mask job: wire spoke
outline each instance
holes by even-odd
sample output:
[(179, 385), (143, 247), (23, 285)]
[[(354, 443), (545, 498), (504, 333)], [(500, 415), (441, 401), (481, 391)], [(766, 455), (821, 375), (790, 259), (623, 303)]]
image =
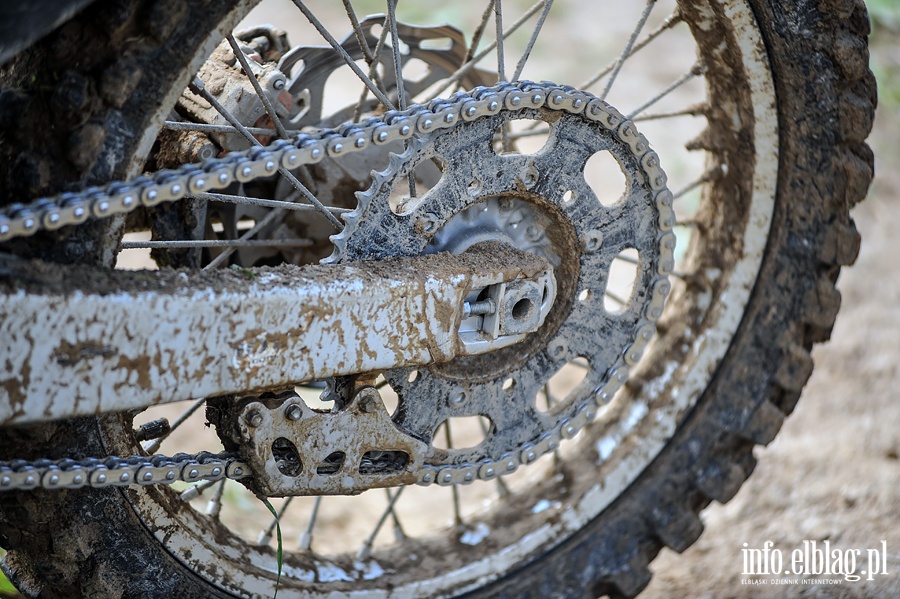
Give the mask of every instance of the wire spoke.
[(495, 26), (496, 34), (495, 40), (498, 68), (497, 66), (498, 81), (506, 81), (505, 68), (505, 63), (504, 46), (505, 36), (503, 32), (502, 13), (502, 0), (495, 0), (494, 5)]
[[(189, 196), (196, 199), (247, 205), (251, 205), (295, 211), (318, 211), (317, 207), (309, 204), (300, 204), (295, 201), (300, 195), (296, 192), (292, 193), (286, 200), (273, 200), (226, 194), (198, 192)], [(351, 211), (351, 209), (345, 208), (328, 206), (326, 209), (333, 214), (341, 214)]]
[(278, 511), (277, 516), (272, 519), (265, 529), (262, 530), (259, 535), (257, 541), (257, 545), (264, 546), (270, 542), (274, 531), (278, 523), (281, 519), (294, 498), (293, 496), (288, 496)]
[(153, 440), (143, 447), (144, 451), (151, 455), (157, 452), (163, 441), (182, 425), (190, 416), (206, 402), (205, 397), (197, 400), (171, 424), (168, 432), (160, 437)]
[[(498, 476), (495, 480), (497, 487), (498, 496), (502, 497), (506, 497), (510, 495), (509, 488), (503, 480), (501, 476)], [(489, 433), (489, 429), (483, 418), (479, 418), (479, 423), (483, 433), (486, 438)]]
[(495, 0), (489, 0), (480, 22), (473, 35), (473, 38), (471, 44), (466, 53), (463, 63), (464, 65), (471, 61), (474, 56), (478, 46), (480, 43), (494, 9)]
[[(373, 59), (369, 64), (368, 76), (378, 83), (383, 90), (384, 86), (377, 74), (377, 68), (379, 63), (377, 57), (381, 56), (387, 37), (390, 27), (383, 26), (374, 51)], [(369, 87), (364, 85), (360, 95), (360, 97), (354, 110), (354, 121), (359, 121), (361, 115), (362, 109), (369, 92)], [(367, 47), (364, 37), (362, 43)]]
[(605, 296), (610, 298), (613, 302), (621, 306), (625, 306), (628, 302), (620, 296), (608, 290), (604, 292)]
[(378, 87), (371, 78), (366, 75), (342, 46), (331, 34), (320, 21), (301, 0), (293, 0), (293, 2), (326, 41), (332, 46), (334, 50), (340, 54), (346, 63), (360, 79), (372, 92), (379, 101), (388, 109), (395, 109), (394, 105)]
[(600, 100), (605, 100), (609, 93), (623, 65), (627, 58), (631, 53), (636, 40), (656, 3), (656, 0), (648, 0), (646, 5), (620, 56), (619, 56), (602, 92), (599, 96)]
[[(625, 56), (623, 62), (645, 47), (660, 35), (682, 21), (681, 13), (677, 12), (671, 15), (655, 30), (651, 33), (643, 40), (633, 46), (627, 56)], [(579, 89), (588, 89), (616, 68), (619, 60), (614, 60), (605, 67), (579, 85)]]
[(227, 39), (237, 59), (262, 103), (280, 138), (286, 139), (288, 134), (276, 112), (275, 108), (270, 99), (261, 86), (255, 74), (250, 67), (249, 63), (246, 56), (233, 35), (229, 35)]
[[(461, 514), (460, 499), (457, 485), (452, 485), (451, 488), (453, 502), (454, 518), (454, 524), (457, 529), (460, 529), (463, 525)], [(448, 450), (453, 448), (451, 434), (450, 424), (449, 419), (444, 422), (444, 429), (446, 444)], [(500, 0), (497, 0), (496, 4), (500, 4)]]
[(315, 497), (311, 513), (305, 530), (301, 534), (298, 540), (298, 545), (300, 549), (306, 551), (311, 548), (313, 537), (313, 533), (320, 505), (322, 500), (322, 495)]
[(628, 119), (633, 119), (642, 112), (662, 99), (692, 79), (705, 73), (705, 69), (700, 65), (695, 65), (692, 69), (683, 75), (658, 94), (636, 109), (627, 116)]
[[(181, 131), (194, 131), (206, 133), (235, 133), (235, 128), (229, 125), (217, 125), (201, 123), (174, 121), (166, 121), (163, 128), (167, 129)], [(278, 133), (276, 130), (256, 127), (244, 127), (250, 134), (256, 136), (272, 136)]]
[(544, 0), (544, 7), (540, 15), (522, 56), (517, 64), (515, 71), (512, 77), (512, 81), (518, 80), (533, 49), (554, 0)]
[[(203, 97), (208, 102), (253, 145), (262, 147), (262, 143), (250, 134), (242, 124), (208, 91), (203, 83), (199, 78), (195, 77), (190, 87), (192, 91)], [(278, 171), (281, 175), (328, 219), (339, 231), (343, 229), (341, 222), (291, 173), (284, 166), (279, 166)]]
[(374, 55), (372, 54), (367, 42), (354, 8), (352, 6), (350, 0), (342, 0), (346, 12), (353, 28), (354, 33), (360, 48), (363, 53), (365, 61), (370, 65), (374, 59)]
[[(673, 194), (673, 202), (678, 199), (686, 195), (703, 184), (709, 182), (717, 180), (724, 174), (721, 166), (717, 165), (705, 171), (702, 175)], [(682, 224), (680, 221), (678, 224)]]
[(697, 105), (681, 110), (677, 111), (639, 116), (634, 119), (635, 122), (641, 121), (660, 120), (680, 117), (685, 116), (698, 116), (705, 115), (708, 109), (706, 105), (702, 104), (703, 105)]
[[(390, 29), (392, 45), (393, 64), (398, 96), (398, 103), (401, 110), (407, 109), (407, 100), (400, 48), (400, 42), (396, 12), (397, 0), (387, 0), (388, 12), (389, 10), (388, 18), (390, 22)], [(412, 171), (407, 175), (410, 199), (416, 197), (416, 191), (415, 178)], [(404, 147), (408, 149), (408, 142), (404, 142)]]
[[(242, 241), (252, 239), (258, 233), (284, 214), (284, 210), (276, 209), (271, 211), (264, 217), (257, 221), (253, 228), (241, 235), (237, 240)], [(210, 270), (216, 268), (225, 262), (231, 255), (235, 251), (236, 247), (227, 247), (207, 265), (203, 267), (203, 270)]]
[[(435, 97), (439, 96), (450, 87), (454, 84), (458, 82), (464, 77), (482, 60), (496, 48), (497, 44), (496, 39), (485, 48), (471, 59), (465, 63), (445, 80), (444, 84), (432, 94)], [(540, 0), (531, 7), (512, 25), (504, 31), (500, 37), (505, 38), (511, 35), (517, 30), (543, 6), (544, 1)]]
[(639, 265), (639, 260), (636, 258), (622, 254), (618, 254), (613, 260), (619, 260), (626, 263), (634, 265)]
[(380, 531), (389, 516), (393, 512), (395, 504), (406, 487), (399, 487), (393, 495), (389, 495), (389, 501), (387, 507), (379, 518), (374, 529), (357, 552), (357, 559), (362, 560), (367, 559), (371, 553), (371, 549), (375, 538)]
[(548, 411), (550, 409), (551, 409), (554, 402), (553, 397), (550, 390), (549, 382), (544, 384), (543, 389), (545, 396)]
[[(407, 536), (402, 526), (398, 515), (395, 509), (391, 508), (391, 515), (395, 540), (399, 542), (407, 538)], [(391, 497), (390, 489), (385, 488), (385, 492), (390, 503)]]
[(124, 250), (141, 249), (184, 249), (209, 247), (214, 248), (225, 247), (230, 248), (253, 247), (309, 247), (313, 245), (312, 241), (305, 239), (255, 240), (209, 239), (202, 239), (198, 240), (178, 240), (164, 241), (160, 240), (142, 241), (123, 241), (120, 248)]

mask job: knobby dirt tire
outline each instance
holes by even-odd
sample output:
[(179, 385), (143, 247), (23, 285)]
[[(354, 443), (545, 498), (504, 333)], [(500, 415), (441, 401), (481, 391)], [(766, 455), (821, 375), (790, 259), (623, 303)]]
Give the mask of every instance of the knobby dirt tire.
[[(873, 123), (876, 83), (868, 67), (869, 23), (864, 3), (853, 0), (751, 0), (775, 79), (780, 141), (776, 207), (766, 253), (742, 322), (711, 382), (660, 454), (608, 508), (575, 535), (473, 595), (507, 597), (592, 597), (606, 594), (630, 598), (650, 582), (649, 564), (664, 545), (680, 553), (696, 541), (704, 528), (697, 514), (712, 501), (727, 502), (755, 468), (754, 445), (771, 443), (812, 372), (811, 347), (828, 339), (841, 302), (835, 284), (841, 267), (854, 263), (861, 241), (848, 211), (865, 196), (873, 174), (873, 156), (865, 141)], [(128, 174), (127, 157), (133, 154), (158, 100), (148, 89), (168, 89), (185, 65), (178, 65), (179, 44), (199, 43), (190, 31), (221, 21), (230, 7), (223, 1), (161, 2), (102, 0), (2, 68), (4, 90), (0, 96), (0, 192), (0, 196), (35, 195), (63, 190), (69, 182), (98, 182)], [(79, 490), (0, 493), (0, 546), (10, 549), (2, 568), (26, 595), (37, 597), (225, 596), (167, 553), (136, 515), (120, 490)], [(103, 450), (96, 418), (87, 418), (0, 431), (0, 459), (96, 455)], [(49, 234), (14, 250), (51, 259), (109, 264), (108, 225), (100, 230)], [(38, 116), (51, 109), (59, 125), (48, 133)], [(65, 50), (86, 43), (76, 55)]]

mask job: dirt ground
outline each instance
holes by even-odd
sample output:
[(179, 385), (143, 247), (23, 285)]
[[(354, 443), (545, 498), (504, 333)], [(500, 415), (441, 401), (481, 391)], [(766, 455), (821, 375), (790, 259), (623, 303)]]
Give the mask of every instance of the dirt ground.
[[(655, 577), (640, 599), (787, 597), (891, 598), (900, 596), (900, 390), (900, 264), (897, 260), (895, 215), (900, 211), (900, 175), (893, 166), (900, 155), (900, 117), (895, 88), (900, 56), (897, 31), (879, 30), (878, 20), (872, 43), (873, 66), (879, 75), (881, 101), (871, 142), (876, 155), (876, 178), (867, 200), (852, 213), (864, 240), (857, 264), (841, 274), (839, 285), (844, 301), (830, 342), (814, 350), (816, 368), (795, 411), (771, 446), (757, 450), (758, 466), (749, 481), (729, 504), (712, 506), (703, 514), (706, 530), (697, 543), (680, 556), (666, 550), (652, 565)], [(849, 549), (878, 549), (886, 541), (888, 574), (837, 585), (810, 584), (790, 585), (777, 584), (785, 576), (755, 577), (769, 580), (767, 585), (753, 586), (742, 584), (742, 547), (762, 549), (767, 540), (787, 558), (795, 548), (803, 548), (804, 539), (845, 551)], [(865, 559), (856, 568), (866, 569)]]

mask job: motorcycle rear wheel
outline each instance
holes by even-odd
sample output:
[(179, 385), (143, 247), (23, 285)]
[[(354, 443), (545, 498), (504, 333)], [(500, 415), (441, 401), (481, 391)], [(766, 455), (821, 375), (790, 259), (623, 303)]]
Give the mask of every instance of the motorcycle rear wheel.
[[(688, 250), (695, 278), (686, 278), (661, 324), (659, 348), (620, 401), (621, 412), (583, 432), (581, 443), (595, 453), (570, 459), (566, 516), (545, 536), (526, 496), (512, 505), (515, 533), (475, 559), (465, 555), (472, 547), (453, 545), (457, 557), (415, 567), (411, 564), (373, 580), (308, 582), (290, 575), (290, 566), (307, 563), (288, 555), (279, 593), (318, 594), (364, 592), (403, 595), (561, 596), (636, 595), (650, 580), (649, 563), (664, 545), (683, 552), (703, 531), (697, 513), (711, 501), (728, 501), (754, 469), (753, 445), (771, 442), (812, 371), (811, 344), (828, 339), (841, 299), (834, 285), (841, 267), (854, 262), (860, 241), (848, 211), (864, 197), (872, 174), (872, 156), (865, 143), (876, 103), (874, 79), (867, 66), (868, 21), (863, 3), (850, 0), (823, 0), (815, 10), (798, 1), (747, 0), (743, 2), (681, 2), (681, 9), (705, 64), (710, 126), (695, 143), (730, 168), (723, 176), (704, 182), (704, 236)], [(100, 1), (4, 67), (0, 114), (6, 145), (0, 188), (6, 196), (33, 196), (69, 186), (137, 174), (169, 108), (226, 30), (230, 31), (253, 3)], [(0, 545), (10, 550), (2, 566), (24, 593), (35, 596), (265, 596), (274, 590), (274, 573), (258, 564), (275, 558), (270, 547), (250, 548), (218, 529), (211, 539), (204, 516), (180, 506), (168, 488), (21, 492), (0, 494)], [(0, 430), (0, 458), (55, 458), (129, 452), (130, 417), (114, 414)], [(55, 237), (43, 235), (11, 249), (51, 260), (111, 265), (123, 223), (103, 222)], [(616, 437), (620, 447), (610, 460), (598, 460), (598, 442)], [(41, 126), (39, 107), (49, 105), (59, 121), (52, 132)], [(615, 436), (636, 406), (644, 406), (634, 425)], [(76, 41), (83, 45), (76, 57), (67, 52)], [(528, 546), (524, 530), (541, 542)]]

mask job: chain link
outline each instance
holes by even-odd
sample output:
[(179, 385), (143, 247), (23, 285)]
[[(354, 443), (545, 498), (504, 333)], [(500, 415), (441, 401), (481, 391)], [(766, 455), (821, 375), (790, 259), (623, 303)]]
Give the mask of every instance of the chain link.
[[(318, 162), (326, 156), (337, 158), (375, 146), (424, 135), (506, 110), (541, 108), (578, 114), (601, 125), (629, 146), (639, 160), (656, 197), (659, 219), (661, 260), (641, 328), (634, 342), (628, 347), (602, 387), (595, 390), (593, 402), (583, 405), (575, 417), (565, 421), (516, 453), (482, 463), (424, 467), (418, 475), (419, 484), (466, 484), (476, 479), (489, 480), (511, 472), (558, 448), (562, 439), (571, 438), (596, 417), (597, 407), (606, 404), (627, 379), (629, 367), (637, 361), (654, 331), (652, 323), (660, 316), (670, 285), (667, 278), (673, 267), (675, 213), (659, 160), (632, 122), (600, 99), (574, 88), (545, 82), (518, 81), (456, 93), (448, 99), (439, 99), (332, 129), (297, 134), (293, 140), (278, 140), (270, 145), (143, 176), (127, 181), (9, 206), (0, 215), (0, 242), (85, 222), (89, 217), (102, 218), (184, 198), (189, 194), (223, 189), (236, 181), (245, 182), (275, 174), (281, 166), (289, 170)], [(101, 459), (16, 461), (0, 463), (0, 490), (16, 490), (164, 484), (226, 478), (239, 479), (251, 474), (249, 466), (233, 455), (202, 453), (192, 455), (113, 457)]]
[(80, 488), (87, 486), (97, 488), (134, 485), (171, 484), (176, 481), (197, 482), (202, 480), (241, 479), (251, 474), (249, 467), (233, 455), (201, 452), (196, 454), (179, 453), (171, 457), (164, 455), (98, 458), (24, 461), (0, 462), (0, 491), (16, 490)]

